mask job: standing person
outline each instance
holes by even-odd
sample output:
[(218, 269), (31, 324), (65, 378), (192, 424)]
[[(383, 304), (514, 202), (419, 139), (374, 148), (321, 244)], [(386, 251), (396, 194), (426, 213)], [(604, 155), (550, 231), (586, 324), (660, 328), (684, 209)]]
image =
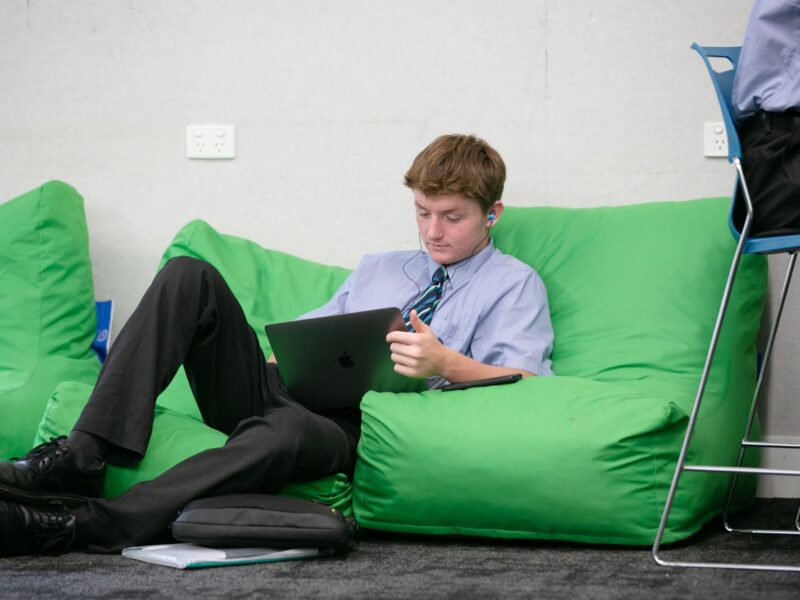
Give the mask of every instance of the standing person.
[[(315, 414), (293, 400), (282, 386), (277, 365), (264, 357), (255, 334), (225, 281), (214, 267), (196, 259), (181, 257), (170, 260), (156, 277), (110, 351), (93, 392), (70, 435), (39, 446), (17, 462), (0, 463), (0, 555), (85, 549), (96, 552), (114, 552), (128, 546), (162, 542), (176, 513), (196, 498), (234, 493), (277, 493), (289, 479), (311, 480), (339, 472), (352, 473), (360, 430), (360, 415), (344, 411)], [(553, 337), (545, 288), (539, 276), (525, 264), (494, 249), (489, 230), (501, 218), (505, 167), (500, 155), (483, 140), (466, 135), (446, 135), (438, 138), (416, 157), (404, 180), (412, 191), (422, 250), (367, 255), (326, 305), (303, 316), (309, 317), (396, 306), (402, 310), (409, 330), (387, 335), (396, 371), (412, 378), (428, 378), (429, 387), (513, 373), (549, 375)], [(144, 457), (152, 426), (155, 401), (182, 364), (205, 423), (229, 436), (225, 446), (195, 454), (153, 480), (137, 484), (117, 498), (101, 498), (106, 464), (128, 465)], [(81, 500), (69, 501), (57, 494), (76, 494)]]
[[(751, 237), (800, 233), (800, 0), (757, 0), (751, 11), (733, 84), (732, 101), (743, 150), (742, 165), (754, 209)], [(734, 214), (734, 221), (740, 231), (746, 215), (743, 197), (739, 197)]]

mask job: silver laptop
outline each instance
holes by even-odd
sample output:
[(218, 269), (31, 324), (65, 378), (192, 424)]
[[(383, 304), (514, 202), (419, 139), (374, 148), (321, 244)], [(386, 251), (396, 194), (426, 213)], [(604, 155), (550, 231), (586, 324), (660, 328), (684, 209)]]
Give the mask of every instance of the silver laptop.
[(408, 378), (395, 372), (390, 350), (385, 338), (389, 331), (406, 331), (400, 311), (396, 308), (379, 309), (333, 316), (299, 320), (265, 325), (266, 333), (279, 366), (281, 375), (291, 397), (313, 411), (358, 407), (362, 396), (369, 390), (392, 392), (414, 392), (426, 389), (425, 380)]

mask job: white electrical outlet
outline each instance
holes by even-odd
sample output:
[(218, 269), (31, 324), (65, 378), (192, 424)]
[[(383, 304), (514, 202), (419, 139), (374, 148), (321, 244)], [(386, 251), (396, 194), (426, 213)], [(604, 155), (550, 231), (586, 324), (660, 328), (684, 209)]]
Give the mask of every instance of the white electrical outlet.
[(706, 122), (704, 125), (704, 155), (707, 157), (728, 157), (728, 141), (724, 123), (718, 122)]
[(231, 159), (235, 157), (235, 127), (231, 125), (192, 125), (186, 127), (186, 154), (188, 158), (199, 159)]

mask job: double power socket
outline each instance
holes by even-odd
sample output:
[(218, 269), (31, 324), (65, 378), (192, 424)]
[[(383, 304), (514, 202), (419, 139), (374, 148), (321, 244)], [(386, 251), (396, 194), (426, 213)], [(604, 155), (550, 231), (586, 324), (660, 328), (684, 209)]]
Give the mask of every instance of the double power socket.
[(704, 156), (709, 157), (728, 157), (728, 139), (724, 123), (720, 122), (704, 122)]
[(235, 157), (235, 127), (231, 125), (191, 125), (186, 127), (186, 154), (189, 159), (231, 159)]

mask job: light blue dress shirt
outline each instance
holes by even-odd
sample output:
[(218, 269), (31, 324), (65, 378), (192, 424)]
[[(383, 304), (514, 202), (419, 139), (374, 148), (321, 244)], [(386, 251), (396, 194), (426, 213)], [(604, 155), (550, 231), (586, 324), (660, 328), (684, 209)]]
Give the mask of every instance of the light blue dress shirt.
[[(546, 290), (541, 278), (526, 264), (497, 250), (491, 243), (473, 257), (447, 267), (448, 277), (430, 325), (436, 336), (447, 346), (484, 364), (522, 369), (540, 375), (552, 375), (550, 355), (552, 350), (553, 336)], [(394, 306), (403, 311), (430, 285), (433, 274), (440, 266), (422, 251), (400, 251), (365, 256), (341, 287), (325, 305), (300, 317), (308, 318), (355, 312)], [(433, 378), (428, 387), (437, 387), (444, 382), (439, 378)]]
[(733, 85), (732, 96), (735, 118), (738, 122), (760, 110), (772, 112), (784, 112), (790, 109), (800, 110), (800, 0), (756, 0), (750, 15)]

